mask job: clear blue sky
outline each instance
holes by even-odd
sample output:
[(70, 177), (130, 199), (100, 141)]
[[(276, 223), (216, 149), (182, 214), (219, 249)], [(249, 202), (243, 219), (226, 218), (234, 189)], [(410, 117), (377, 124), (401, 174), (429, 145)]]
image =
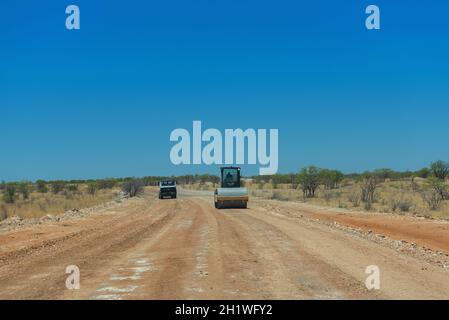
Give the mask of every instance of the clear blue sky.
[[(227, 128), (279, 128), (279, 172), (297, 171), (300, 167), (311, 164), (352, 172), (388, 167), (399, 170), (418, 169), (437, 159), (449, 160), (449, 1), (379, 1), (218, 0), (126, 1), (6, 1), (0, 4), (0, 107), (2, 135), (0, 141), (0, 180), (91, 178), (217, 172), (216, 167), (193, 166), (176, 167), (169, 161), (169, 133), (177, 127), (190, 128), (193, 120), (202, 120), (204, 127)], [(76, 3), (81, 9), (81, 31), (65, 30), (65, 6)], [(381, 9), (381, 31), (365, 30), (365, 6), (376, 3)], [(246, 169), (246, 174), (255, 174), (259, 169), (255, 166)]]

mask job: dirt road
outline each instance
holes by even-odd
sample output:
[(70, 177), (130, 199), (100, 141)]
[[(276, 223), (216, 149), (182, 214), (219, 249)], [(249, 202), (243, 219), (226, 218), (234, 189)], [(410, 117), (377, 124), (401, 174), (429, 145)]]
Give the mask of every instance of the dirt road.
[[(449, 270), (390, 248), (316, 221), (317, 212), (310, 212), (295, 204), (266, 201), (252, 201), (248, 210), (239, 209), (219, 210), (213, 209), (212, 197), (204, 195), (194, 196), (186, 193), (175, 200), (158, 200), (154, 193), (148, 192), (143, 198), (130, 200), (115, 208), (88, 217), (27, 227), (23, 229), (0, 234), (0, 299), (434, 299), (449, 299)], [(377, 265), (380, 269), (381, 290), (369, 292), (365, 286), (365, 269), (371, 265)], [(80, 268), (81, 289), (77, 290), (66, 290), (66, 268), (71, 264)]]

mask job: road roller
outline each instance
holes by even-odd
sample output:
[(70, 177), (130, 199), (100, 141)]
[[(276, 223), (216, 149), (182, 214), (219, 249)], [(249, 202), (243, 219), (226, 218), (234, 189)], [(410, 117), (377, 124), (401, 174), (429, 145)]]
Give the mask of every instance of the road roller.
[(249, 198), (247, 189), (241, 186), (241, 178), (240, 174), (241, 168), (239, 167), (221, 167), (221, 186), (215, 190), (214, 196), (215, 208), (219, 209), (230, 208), (247, 208), (247, 205)]

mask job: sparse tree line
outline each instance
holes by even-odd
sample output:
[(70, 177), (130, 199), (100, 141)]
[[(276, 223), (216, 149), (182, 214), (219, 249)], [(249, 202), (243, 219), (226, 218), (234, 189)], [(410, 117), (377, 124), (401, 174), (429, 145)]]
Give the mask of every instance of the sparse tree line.
[(219, 177), (214, 175), (206, 174), (200, 175), (187, 175), (175, 177), (161, 176), (150, 176), (139, 178), (130, 177), (124, 178), (112, 178), (92, 180), (58, 180), (52, 181), (38, 180), (34, 182), (26, 181), (8, 183), (4, 182), (0, 183), (0, 190), (2, 193), (2, 198), (5, 203), (13, 203), (19, 198), (26, 200), (32, 192), (43, 193), (63, 194), (70, 193), (82, 193), (80, 185), (85, 185), (84, 192), (91, 195), (95, 195), (98, 190), (106, 189), (119, 188), (129, 197), (133, 197), (142, 194), (145, 186), (157, 186), (161, 180), (171, 179), (175, 180), (180, 184), (204, 184), (208, 182), (214, 184), (219, 183)]
[(260, 185), (271, 182), (273, 189), (277, 188), (279, 184), (287, 184), (293, 189), (301, 188), (303, 192), (303, 196), (306, 198), (311, 198), (315, 197), (316, 190), (322, 185), (326, 190), (336, 189), (345, 177), (343, 173), (337, 170), (324, 169), (313, 166), (307, 166), (309, 167), (302, 168), (298, 174), (279, 174), (272, 176), (261, 176), (253, 177), (253, 183)]
[[(349, 180), (358, 182), (359, 190), (350, 194), (347, 200), (355, 206), (359, 206), (363, 202), (365, 210), (370, 210), (373, 203), (377, 202), (376, 195), (376, 191), (380, 183), (387, 181), (410, 181), (413, 191), (419, 193), (424, 201), (432, 211), (440, 208), (441, 204), (444, 200), (449, 200), (449, 188), (446, 181), (449, 177), (449, 163), (444, 161), (439, 160), (431, 163), (428, 167), (415, 171), (398, 172), (387, 168), (378, 169), (371, 172), (344, 174), (337, 170), (324, 169), (313, 166), (304, 167), (296, 174), (280, 174), (269, 177), (265, 176), (261, 176), (253, 177), (253, 183), (261, 185), (271, 182), (273, 188), (276, 189), (279, 184), (289, 185), (293, 189), (301, 188), (304, 198), (314, 198), (318, 189), (321, 187), (325, 190), (337, 189), (344, 180)], [(398, 200), (392, 204), (393, 210), (408, 211), (411, 205), (405, 201)], [(424, 179), (424, 184), (420, 185), (416, 182), (416, 178)], [(325, 198), (329, 197), (330, 193), (325, 193)]]
[[(271, 176), (259, 176), (251, 177), (253, 185), (271, 183), (274, 190), (280, 184), (289, 185), (293, 189), (301, 189), (304, 198), (314, 198), (318, 189), (331, 190), (339, 188), (344, 180), (359, 181), (360, 191), (348, 196), (348, 201), (358, 206), (362, 201), (366, 209), (370, 209), (372, 204), (376, 201), (376, 191), (379, 183), (389, 180), (409, 180), (414, 191), (419, 192), (431, 210), (438, 210), (443, 200), (449, 200), (449, 190), (446, 180), (449, 176), (449, 163), (440, 160), (432, 163), (428, 167), (415, 171), (398, 172), (387, 168), (375, 170), (371, 172), (344, 174), (340, 171), (309, 166), (301, 169), (298, 173), (284, 174), (278, 174)], [(141, 194), (145, 186), (157, 186), (161, 180), (170, 179), (176, 180), (178, 184), (198, 184), (202, 185), (207, 183), (218, 184), (220, 180), (219, 176), (208, 174), (200, 175), (186, 175), (174, 177), (160, 176), (150, 176), (139, 178), (130, 177), (124, 178), (113, 178), (93, 180), (64, 180), (50, 181), (38, 180), (34, 182), (27, 181), (7, 183), (0, 183), (0, 190), (3, 195), (3, 201), (7, 203), (14, 203), (18, 197), (27, 200), (31, 192), (59, 194), (81, 192), (79, 185), (85, 185), (84, 192), (93, 195), (99, 190), (104, 189), (121, 188), (124, 193), (131, 197)], [(416, 183), (415, 178), (425, 179), (425, 185), (420, 185)], [(405, 204), (399, 203), (394, 207), (405, 208)]]
[(87, 180), (71, 180), (67, 181), (59, 180), (52, 181), (38, 180), (34, 182), (26, 181), (5, 183), (4, 181), (0, 185), (0, 189), (3, 194), (2, 200), (6, 203), (14, 203), (17, 199), (21, 198), (26, 201), (29, 197), (30, 193), (34, 192), (43, 194), (48, 193), (66, 195), (72, 193), (82, 193), (80, 186), (85, 185), (86, 187), (84, 191), (86, 194), (95, 195), (98, 190), (107, 189), (111, 189), (117, 187), (121, 187), (123, 191), (131, 197), (138, 195), (142, 191), (144, 186), (149, 184), (149, 180), (129, 178), (119, 179), (109, 178), (111, 179)]

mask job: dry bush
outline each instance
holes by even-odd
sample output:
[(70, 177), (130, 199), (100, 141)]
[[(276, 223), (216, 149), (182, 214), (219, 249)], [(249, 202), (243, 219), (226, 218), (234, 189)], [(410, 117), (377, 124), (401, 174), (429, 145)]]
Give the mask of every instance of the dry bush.
[(334, 196), (335, 195), (331, 192), (327, 191), (325, 191), (323, 197), (325, 199), (326, 203), (329, 203), (330, 201)]
[(431, 177), (427, 179), (425, 188), (421, 191), (421, 195), (423, 199), (431, 210), (438, 210), (441, 206), (442, 201), (449, 197), (447, 190), (447, 185), (442, 181), (434, 177)]
[(354, 207), (358, 207), (360, 205), (361, 199), (361, 193), (357, 191), (352, 191), (348, 196), (348, 200)]
[[(30, 194), (30, 196), (28, 200), (18, 199), (15, 203), (9, 204), (5, 203), (3, 204), (8, 216), (18, 215), (23, 218), (38, 218), (50, 214), (55, 215), (62, 214), (68, 210), (75, 208), (80, 209), (90, 207), (113, 200), (115, 196), (114, 190), (107, 189), (109, 190), (102, 190), (94, 196), (83, 193), (76, 193), (72, 194), (68, 197), (62, 194), (44, 193), (35, 192)], [(0, 204), (0, 216), (2, 211)]]
[(430, 210), (438, 210), (441, 206), (443, 199), (439, 191), (435, 189), (431, 188), (433, 189), (424, 190), (421, 192), (421, 196), (428, 206), (429, 206)]
[(62, 193), (62, 195), (65, 197), (63, 198), (70, 200), (75, 198), (73, 197), (75, 197), (73, 193), (66, 190), (65, 189)]
[(0, 207), (0, 221), (2, 221), (8, 218), (8, 212), (6, 207), (3, 203)]
[(282, 192), (277, 190), (275, 190), (272, 192), (272, 196), (271, 199), (283, 201), (288, 201), (289, 199), (289, 197)]
[(130, 197), (135, 197), (143, 193), (144, 191), (144, 184), (142, 181), (138, 180), (133, 180), (131, 181), (125, 182), (122, 186), (122, 191)]
[(40, 211), (45, 212), (47, 212), (47, 208), (46, 204), (42, 203), (38, 203), (38, 208), (39, 206)]
[(342, 203), (339, 199), (338, 204), (338, 208), (347, 209), (347, 205), (344, 203)]
[(88, 183), (87, 189), (87, 193), (91, 195), (95, 195), (95, 194), (97, 190), (97, 184), (95, 182), (92, 182)]
[(203, 191), (214, 191), (215, 189), (214, 185), (211, 183), (207, 182), (202, 186), (199, 188)]
[(376, 189), (378, 185), (379, 182), (376, 176), (365, 176), (362, 182), (361, 189), (361, 197), (363, 202), (366, 202), (371, 204), (375, 202), (376, 201), (375, 196)]
[(370, 201), (366, 201), (364, 204), (364, 208), (366, 211), (370, 211), (372, 208), (372, 202)]
[(256, 198), (267, 199), (272, 199), (273, 195), (271, 190), (267, 190), (261, 189), (263, 190), (250, 190), (252, 196)]
[(414, 193), (415, 192), (419, 191), (419, 186), (417, 182), (416, 183), (415, 178), (412, 178), (410, 184), (411, 189)]
[(391, 203), (391, 208), (393, 212), (397, 211), (398, 210), (401, 212), (409, 212), (413, 205), (411, 202), (404, 199), (393, 199)]
[(78, 185), (76, 184), (68, 184), (66, 188), (67, 190), (68, 191), (74, 193), (76, 193), (78, 190)]

